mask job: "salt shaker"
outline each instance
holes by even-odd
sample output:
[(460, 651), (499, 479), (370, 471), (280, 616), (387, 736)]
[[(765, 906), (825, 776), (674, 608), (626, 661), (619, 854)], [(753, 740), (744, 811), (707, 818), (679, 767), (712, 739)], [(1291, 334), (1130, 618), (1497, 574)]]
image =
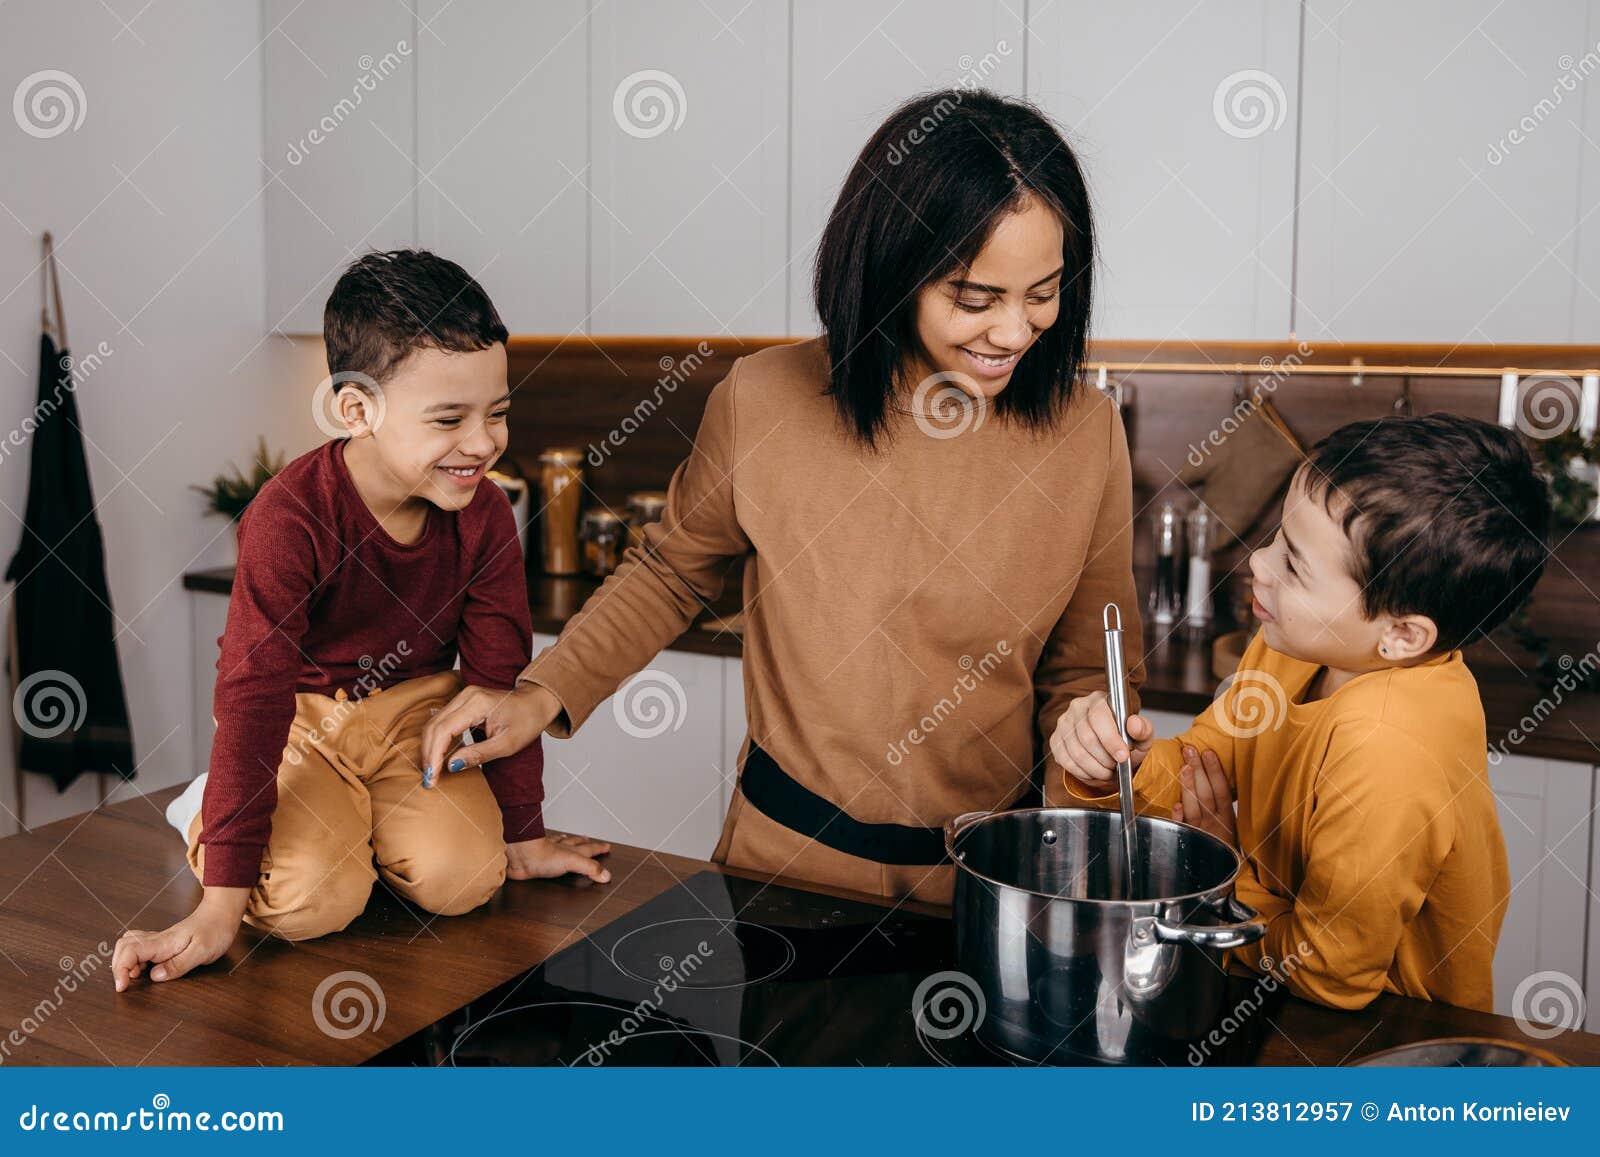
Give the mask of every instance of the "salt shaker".
[(1184, 622), (1186, 631), (1192, 638), (1203, 639), (1209, 635), (1212, 624), (1210, 552), (1212, 548), (1214, 519), (1208, 507), (1202, 502), (1188, 516), (1188, 534), (1189, 556)]

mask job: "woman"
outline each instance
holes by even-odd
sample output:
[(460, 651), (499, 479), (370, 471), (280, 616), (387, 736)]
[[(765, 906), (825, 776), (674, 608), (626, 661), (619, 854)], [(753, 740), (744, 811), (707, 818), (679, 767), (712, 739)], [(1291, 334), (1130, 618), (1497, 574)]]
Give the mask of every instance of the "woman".
[[(718, 593), (731, 561), (746, 555), (744, 673), (748, 728), (736, 793), (713, 858), (731, 866), (888, 896), (948, 902), (953, 882), (940, 827), (961, 812), (1006, 808), (1031, 796), (1039, 753), (1070, 700), (1104, 685), (1102, 607), (1115, 600), (1129, 625), (1128, 654), (1141, 654), (1131, 564), (1131, 474), (1117, 408), (1078, 381), (1090, 312), (1094, 247), (1087, 190), (1073, 153), (1050, 123), (1028, 105), (985, 93), (949, 91), (921, 96), (898, 109), (865, 146), (848, 177), (820, 242), (814, 294), (825, 337), (743, 357), (712, 393), (692, 453), (673, 476), (664, 518), (520, 677), (515, 692), (465, 689), (425, 734), (425, 762), (439, 767), (455, 734), (484, 723), (488, 739), (455, 754), (469, 764), (504, 756), (548, 732), (562, 738), (683, 631)], [(1044, 784), (1060, 783), (1060, 770), (1043, 769)]]

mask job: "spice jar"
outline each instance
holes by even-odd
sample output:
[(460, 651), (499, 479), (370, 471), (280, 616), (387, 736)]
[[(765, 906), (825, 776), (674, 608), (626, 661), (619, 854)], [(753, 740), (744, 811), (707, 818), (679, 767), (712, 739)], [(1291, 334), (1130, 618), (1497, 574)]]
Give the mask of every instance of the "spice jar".
[(664, 491), (642, 491), (630, 494), (627, 499), (628, 540), (631, 545), (641, 545), (643, 540), (643, 530), (646, 525), (659, 521), (663, 515), (667, 497)]
[(590, 509), (583, 514), (579, 537), (582, 545), (583, 566), (584, 572), (603, 579), (615, 570), (620, 560), (628, 529), (623, 519), (612, 511), (601, 509)]
[(542, 570), (547, 574), (560, 575), (577, 574), (580, 569), (577, 529), (583, 474), (583, 453), (577, 448), (554, 447), (539, 454), (540, 534)]

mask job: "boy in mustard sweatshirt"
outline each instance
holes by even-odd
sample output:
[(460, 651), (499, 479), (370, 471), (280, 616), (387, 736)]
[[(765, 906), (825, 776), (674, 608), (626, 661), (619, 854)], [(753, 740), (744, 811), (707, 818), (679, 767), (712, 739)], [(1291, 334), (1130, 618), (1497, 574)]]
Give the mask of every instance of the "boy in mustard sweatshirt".
[(1131, 755), (1139, 810), (1199, 826), (1239, 848), (1245, 861), (1235, 892), (1268, 923), (1266, 937), (1234, 958), (1255, 968), (1270, 968), (1301, 996), (1335, 1007), (1362, 1008), (1384, 990), (1488, 1011), (1493, 1005), (1492, 960), (1510, 889), (1503, 841), (1487, 774), (1486, 727), (1478, 690), (1460, 649), (1504, 620), (1529, 594), (1543, 571), (1550, 518), (1549, 492), (1515, 434), (1479, 421), (1445, 414), (1352, 423), (1315, 446), (1291, 483), (1277, 534), (1250, 557), (1258, 632), (1216, 702), (1179, 736), (1156, 741), (1150, 722), (1132, 715), (1125, 747), (1102, 692), (1080, 698), (1062, 715), (1050, 744), (1073, 800), (1115, 806), (1114, 758)]

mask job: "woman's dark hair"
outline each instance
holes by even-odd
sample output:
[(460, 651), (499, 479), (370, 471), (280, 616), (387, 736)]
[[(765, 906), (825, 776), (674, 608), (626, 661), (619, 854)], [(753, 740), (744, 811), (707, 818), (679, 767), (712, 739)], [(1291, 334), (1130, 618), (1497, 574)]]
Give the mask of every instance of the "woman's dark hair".
[(1378, 419), (1345, 424), (1313, 447), (1301, 469), (1305, 492), (1339, 520), (1353, 547), (1352, 576), (1361, 587), (1364, 616), (1422, 614), (1433, 620), (1438, 630), (1436, 652), (1459, 648), (1494, 629), (1525, 601), (1542, 574), (1549, 551), (1547, 543), (1552, 517), (1550, 492), (1517, 434), (1482, 421), (1440, 412), (1423, 417)]
[(330, 373), (340, 385), (359, 383), (359, 379), (336, 377), (341, 374), (365, 376), (380, 385), (413, 350), (430, 347), (450, 352), (473, 352), (507, 340), (508, 332), (483, 288), (459, 264), (424, 250), (405, 249), (365, 254), (344, 271), (330, 295), (324, 313), (324, 337)]
[(875, 444), (886, 423), (886, 412), (907, 353), (921, 352), (915, 324), (918, 291), (975, 260), (999, 221), (1035, 197), (1059, 216), (1064, 231), (1061, 301), (1058, 319), (1020, 358), (1007, 386), (995, 399), (995, 410), (1038, 430), (1052, 425), (1073, 395), (1085, 353), (1092, 295), (1094, 245), (1089, 195), (1074, 153), (1048, 119), (1028, 103), (979, 90), (950, 89), (915, 97), (891, 114), (864, 147), (846, 179), (820, 241), (814, 276), (814, 304), (826, 333), (831, 377), (829, 391), (846, 426), (866, 444)]

